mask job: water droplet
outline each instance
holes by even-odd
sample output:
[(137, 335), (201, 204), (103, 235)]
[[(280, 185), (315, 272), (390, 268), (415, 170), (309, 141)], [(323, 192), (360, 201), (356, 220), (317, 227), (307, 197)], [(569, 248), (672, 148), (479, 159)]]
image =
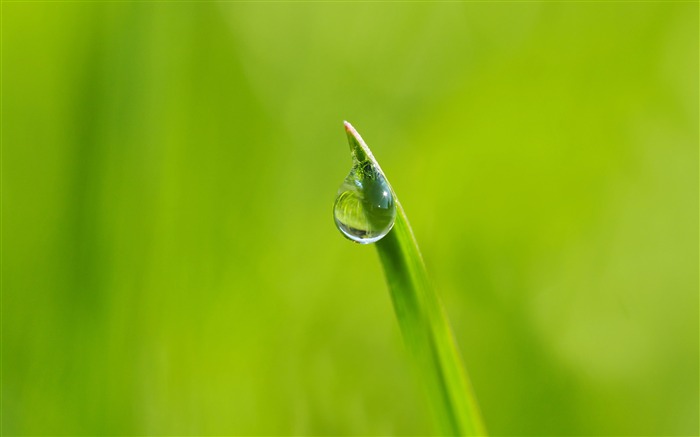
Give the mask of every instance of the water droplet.
[(336, 226), (347, 238), (362, 244), (374, 243), (382, 238), (392, 229), (396, 214), (396, 207), (392, 191), (386, 179), (378, 168), (368, 159), (361, 162), (357, 159), (357, 155), (353, 154), (354, 166), (340, 187), (334, 206), (334, 215)]

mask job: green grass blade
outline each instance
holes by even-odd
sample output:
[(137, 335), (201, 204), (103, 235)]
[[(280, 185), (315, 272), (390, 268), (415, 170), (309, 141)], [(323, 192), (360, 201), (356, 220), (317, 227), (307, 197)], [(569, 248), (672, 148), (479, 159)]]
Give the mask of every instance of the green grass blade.
[[(402, 206), (394, 193), (397, 209), (394, 227), (384, 238), (375, 243), (385, 272), (397, 318), (407, 347), (427, 391), (439, 431), (446, 435), (486, 435), (485, 430), (475, 397), (472, 391), (444, 311), (439, 299), (430, 284), (424, 263), (415, 238)], [(366, 156), (382, 171), (371, 152), (360, 136), (350, 124), (345, 123), (351, 148), (356, 155)]]

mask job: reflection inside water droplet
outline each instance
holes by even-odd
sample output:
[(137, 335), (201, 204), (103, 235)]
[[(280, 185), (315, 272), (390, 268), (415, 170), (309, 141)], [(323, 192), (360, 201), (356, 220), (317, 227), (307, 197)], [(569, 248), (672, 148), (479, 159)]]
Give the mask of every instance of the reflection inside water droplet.
[(334, 206), (334, 215), (336, 226), (346, 237), (356, 242), (364, 244), (376, 242), (385, 236), (391, 229), (394, 223), (396, 212), (395, 202), (390, 186), (381, 172), (368, 161), (360, 163), (355, 160), (354, 166), (340, 187)]

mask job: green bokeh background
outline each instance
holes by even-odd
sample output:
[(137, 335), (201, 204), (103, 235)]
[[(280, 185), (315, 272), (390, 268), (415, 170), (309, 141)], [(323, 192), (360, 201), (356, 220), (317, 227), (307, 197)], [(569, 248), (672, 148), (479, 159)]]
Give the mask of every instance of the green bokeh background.
[(409, 366), (374, 247), (351, 244), (334, 227), (331, 212), (336, 190), (350, 168), (350, 157), (341, 121), (351, 120), (373, 149), (408, 213), (437, 291), (443, 299), (490, 431), (493, 435), (697, 435), (699, 431), (698, 220), (698, 3), (683, 3), (170, 3), (4, 2), (2, 6), (2, 433), (6, 434), (416, 435), (433, 432), (428, 409)]

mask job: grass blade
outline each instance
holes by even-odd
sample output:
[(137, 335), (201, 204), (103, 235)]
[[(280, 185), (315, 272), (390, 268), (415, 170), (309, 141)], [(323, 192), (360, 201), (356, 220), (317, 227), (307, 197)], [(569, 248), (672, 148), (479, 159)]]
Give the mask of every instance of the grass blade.
[[(447, 435), (486, 435), (485, 430), (475, 397), (472, 391), (443, 308), (429, 281), (424, 263), (415, 238), (402, 206), (394, 193), (397, 209), (396, 219), (392, 230), (382, 239), (375, 243), (386, 275), (395, 311), (404, 340), (426, 389), (440, 433)], [(355, 129), (346, 121), (345, 126), (351, 148), (356, 155), (365, 156), (381, 171), (380, 167), (370, 150)]]

